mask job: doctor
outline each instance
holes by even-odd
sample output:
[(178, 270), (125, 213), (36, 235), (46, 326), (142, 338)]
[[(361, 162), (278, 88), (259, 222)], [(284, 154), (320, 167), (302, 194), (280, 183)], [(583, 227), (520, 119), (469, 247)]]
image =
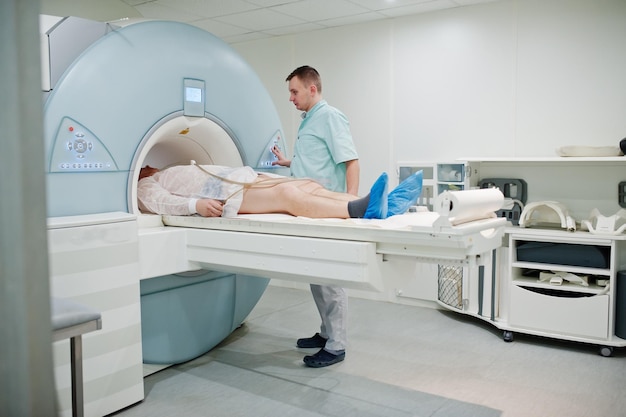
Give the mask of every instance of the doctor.
[[(290, 167), (293, 176), (299, 178), (312, 178), (329, 190), (357, 195), (359, 186), (360, 166), (347, 117), (339, 110), (329, 105), (322, 97), (321, 77), (315, 69), (309, 66), (303, 66), (294, 70), (287, 78), (290, 100), (298, 110), (303, 112), (292, 159), (288, 161), (277, 146), (272, 149), (278, 160), (273, 164)], [(347, 343), (347, 322), (348, 299), (344, 289), (337, 286), (324, 286), (311, 284), (311, 291), (321, 318), (320, 332), (311, 337), (296, 340), (299, 348), (321, 348), (317, 353), (304, 357), (304, 363), (310, 367), (325, 367), (344, 360)]]

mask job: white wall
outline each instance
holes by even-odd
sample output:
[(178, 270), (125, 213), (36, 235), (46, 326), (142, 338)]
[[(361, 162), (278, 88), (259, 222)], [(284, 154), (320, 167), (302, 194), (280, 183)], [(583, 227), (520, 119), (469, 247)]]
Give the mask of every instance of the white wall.
[(452, 160), (463, 157), (511, 157), (556, 156), (555, 149), (564, 145), (616, 146), (626, 135), (626, 48), (626, 0), (504, 0), (497, 2), (427, 13), (408, 17), (233, 45), (255, 69), (276, 103), (289, 143), (293, 143), (299, 122), (298, 113), (289, 101), (285, 77), (297, 66), (307, 64), (316, 67), (322, 75), (324, 98), (349, 116), (362, 165), (361, 192), (365, 192), (381, 171), (394, 172), (396, 161)]
[[(361, 191), (365, 192), (382, 171), (388, 170), (392, 160), (390, 152), (393, 142), (390, 136), (392, 91), (390, 87), (391, 73), (391, 55), (390, 48), (391, 26), (389, 21), (364, 26), (343, 28), (233, 45), (253, 67), (270, 93), (278, 110), (285, 131), (289, 152), (293, 152), (293, 143), (301, 120), (300, 114), (289, 100), (286, 78), (299, 65), (312, 65), (322, 74), (323, 97), (332, 105), (339, 108), (348, 116), (362, 165)], [(368, 37), (364, 43), (363, 34)]]
[[(324, 98), (349, 116), (362, 168), (360, 194), (364, 194), (381, 171), (389, 171), (392, 181), (396, 181), (395, 170), (397, 161), (438, 161), (469, 157), (525, 157), (556, 156), (555, 149), (565, 145), (616, 146), (626, 134), (626, 0), (503, 0), (497, 2), (427, 13), (413, 16), (232, 45), (254, 68), (274, 99), (289, 143), (293, 143), (300, 122), (299, 113), (288, 100), (286, 77), (295, 67), (306, 64), (316, 67), (322, 75)], [(549, 166), (496, 164), (483, 172), (488, 176), (501, 176), (504, 171), (508, 178), (526, 178), (529, 183), (529, 201), (556, 200), (567, 204), (577, 219), (585, 218), (591, 207), (599, 207), (607, 216), (619, 209), (616, 198), (617, 182), (622, 179), (623, 164), (612, 164), (608, 169), (609, 180), (594, 166), (560, 165), (552, 171)], [(387, 276), (388, 289), (382, 294), (358, 294), (364, 297), (406, 302), (393, 294), (397, 291), (411, 289), (413, 273)], [(275, 285), (295, 285), (278, 281)], [(413, 292), (433, 292), (428, 288)]]

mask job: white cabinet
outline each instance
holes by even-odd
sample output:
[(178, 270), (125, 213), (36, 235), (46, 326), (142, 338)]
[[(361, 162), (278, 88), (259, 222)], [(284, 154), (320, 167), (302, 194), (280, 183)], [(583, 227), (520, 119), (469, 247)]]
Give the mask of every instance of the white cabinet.
[[(477, 265), (471, 268), (466, 265), (440, 265), (432, 263), (419, 263), (415, 265), (411, 264), (412, 272), (403, 275), (413, 277), (419, 277), (419, 279), (400, 283), (396, 290), (396, 296), (437, 302), (446, 308), (462, 309), (469, 306), (463, 303), (463, 281), (467, 282), (470, 274), (477, 274)], [(416, 203), (417, 206), (425, 206), (432, 212), (435, 198), (444, 191), (469, 189), (477, 185), (478, 179), (478, 163), (473, 163), (461, 161), (445, 162), (437, 162), (403, 161), (397, 163), (397, 171), (399, 183), (418, 171), (422, 171), (423, 175), (422, 191)], [(397, 260), (394, 264), (398, 264)]]
[[(509, 296), (508, 321), (500, 325), (507, 330), (604, 345), (601, 354), (609, 356), (613, 346), (625, 346), (626, 341), (614, 335), (616, 274), (620, 267), (626, 235), (611, 236), (595, 235), (588, 232), (569, 232), (560, 230), (511, 228), (508, 235), (509, 267), (508, 287)], [(577, 282), (577, 277), (583, 282)]]
[(462, 190), (469, 189), (477, 186), (479, 173), (479, 164), (474, 162), (453, 161), (455, 162), (398, 162), (397, 167), (399, 183), (417, 171), (423, 171), (423, 179), (422, 192), (416, 205), (425, 206), (432, 210), (433, 206), (434, 198), (442, 192), (450, 190)]
[(438, 162), (436, 165), (436, 173), (437, 195), (445, 191), (449, 191), (466, 190), (471, 188), (477, 186), (478, 173), (478, 165), (468, 162), (457, 162), (446, 163), (448, 162)]
[[(515, 332), (601, 345), (600, 354), (610, 356), (614, 347), (626, 346), (626, 340), (615, 335), (616, 307), (620, 301), (620, 312), (626, 300), (616, 299), (617, 273), (626, 269), (626, 234), (606, 235), (550, 229), (509, 227), (502, 248), (497, 250), (493, 266), (487, 259), (481, 259), (477, 269), (459, 268), (456, 276), (439, 277), (440, 288), (439, 303), (443, 307), (482, 319), (504, 331), (504, 340), (511, 341)], [(444, 186), (474, 186), (484, 178), (523, 179), (527, 185), (527, 201), (557, 201), (563, 203), (577, 222), (586, 219), (593, 208), (606, 215), (614, 214), (624, 200), (623, 177), (626, 157), (538, 157), (534, 158), (460, 158), (456, 164), (435, 163), (431, 165), (433, 174), (428, 184), (438, 193), (445, 190)], [(588, 286), (564, 282), (558, 285), (540, 279), (542, 274), (572, 274), (588, 277)], [(461, 165), (469, 175), (461, 182), (444, 180), (452, 178)], [(595, 263), (585, 262), (584, 253), (597, 255)], [(547, 257), (551, 245), (557, 245), (557, 256)], [(532, 245), (538, 248), (539, 256), (527, 256)]]
[(414, 173), (421, 171), (423, 176), (422, 191), (416, 203), (419, 206), (424, 206), (431, 210), (433, 209), (434, 197), (436, 197), (435, 190), (436, 189), (435, 184), (436, 164), (432, 162), (399, 162), (397, 166), (398, 182), (399, 183), (403, 181)]
[[(91, 215), (48, 218), (48, 240), (51, 295), (71, 299), (100, 311), (102, 316), (102, 329), (83, 336), (82, 360), (84, 391), (84, 416), (89, 417), (105, 416), (144, 399), (142, 352), (137, 220), (135, 216), (127, 213), (101, 213)], [(54, 362), (59, 415), (70, 416), (72, 408), (69, 340), (54, 342)]]

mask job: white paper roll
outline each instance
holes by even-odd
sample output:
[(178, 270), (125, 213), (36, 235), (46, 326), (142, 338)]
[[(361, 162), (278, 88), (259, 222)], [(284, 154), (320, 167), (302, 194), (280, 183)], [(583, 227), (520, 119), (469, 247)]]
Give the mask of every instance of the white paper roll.
[(504, 197), (501, 191), (496, 188), (481, 189), (457, 191), (445, 191), (438, 196), (435, 203), (435, 211), (441, 216), (448, 217), (450, 223), (454, 225), (476, 220), (495, 217), (495, 211), (500, 210), (504, 202)]

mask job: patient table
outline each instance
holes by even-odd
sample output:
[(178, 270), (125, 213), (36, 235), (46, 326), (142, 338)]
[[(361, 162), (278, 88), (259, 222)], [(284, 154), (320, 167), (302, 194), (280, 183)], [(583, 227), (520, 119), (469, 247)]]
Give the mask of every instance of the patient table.
[(348, 288), (382, 290), (381, 264), (390, 255), (408, 256), (418, 262), (429, 262), (471, 266), (481, 263), (481, 257), (489, 256), (493, 250), (501, 245), (506, 220), (502, 218), (481, 219), (453, 226), (442, 216), (433, 212), (420, 212), (394, 216), (386, 220), (340, 219), (313, 219), (280, 215), (244, 215), (233, 218), (206, 218), (195, 216), (162, 216), (164, 227), (162, 233), (173, 231), (171, 226), (182, 227), (186, 234), (184, 249), (188, 261), (200, 268), (312, 283), (339, 285)]

